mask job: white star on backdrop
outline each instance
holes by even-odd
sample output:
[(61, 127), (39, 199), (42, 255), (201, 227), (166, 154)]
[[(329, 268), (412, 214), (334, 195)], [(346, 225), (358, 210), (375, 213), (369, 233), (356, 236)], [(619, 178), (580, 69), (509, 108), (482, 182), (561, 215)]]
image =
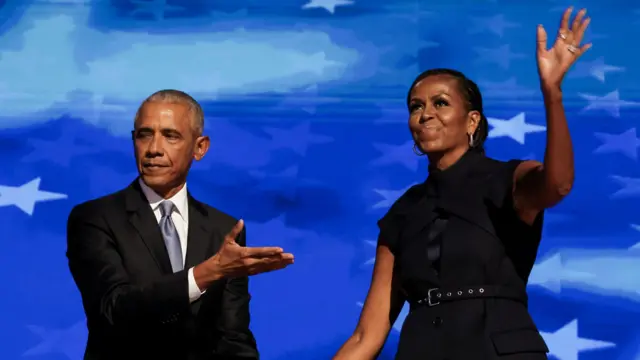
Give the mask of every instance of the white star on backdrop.
[(311, 0), (306, 4), (302, 6), (303, 9), (322, 8), (333, 14), (335, 13), (336, 7), (340, 6), (351, 5), (355, 2), (348, 0)]
[(487, 118), (488, 123), (493, 127), (489, 132), (488, 138), (508, 137), (523, 145), (525, 144), (525, 135), (532, 133), (542, 132), (546, 131), (546, 127), (544, 126), (526, 123), (525, 118), (525, 113), (522, 112), (508, 120), (493, 118)]
[(636, 107), (640, 106), (640, 102), (636, 102), (620, 100), (619, 91), (615, 90), (603, 96), (597, 96), (588, 94), (580, 93), (577, 95), (588, 101), (588, 105), (581, 110), (582, 113), (591, 110), (597, 110), (597, 109), (605, 111), (615, 118), (620, 118), (620, 108)]
[(263, 129), (273, 138), (270, 147), (272, 149), (287, 148), (292, 150), (302, 156), (306, 155), (308, 148), (311, 144), (324, 144), (333, 141), (333, 138), (327, 136), (311, 133), (311, 122), (305, 122), (290, 129), (285, 129), (269, 127)]
[(293, 109), (300, 109), (309, 114), (316, 114), (318, 106), (323, 105), (338, 103), (342, 100), (338, 98), (324, 97), (320, 95), (318, 85), (314, 84), (306, 88), (294, 96), (286, 96), (283, 100), (275, 109), (279, 109), (291, 111)]
[(637, 160), (637, 150), (640, 145), (640, 140), (636, 135), (636, 128), (631, 128), (620, 134), (595, 133), (594, 135), (604, 143), (593, 151), (598, 154), (603, 153), (619, 152), (633, 160)]
[(499, 82), (491, 81), (479, 81), (483, 89), (483, 98), (514, 98), (518, 101), (522, 101), (522, 97), (534, 96), (537, 92), (532, 89), (519, 85), (515, 77), (512, 77), (504, 81)]
[(365, 240), (364, 242), (367, 246), (368, 247), (372, 247), (374, 250), (374, 255), (362, 264), (363, 266), (367, 266), (372, 265), (375, 263), (375, 250), (377, 247), (377, 241), (371, 240)]
[(489, 31), (500, 37), (503, 37), (505, 29), (520, 27), (520, 25), (516, 23), (510, 22), (506, 20), (503, 14), (499, 14), (494, 16), (490, 17), (479, 18), (475, 17), (471, 19), (473, 24), (471, 30), (470, 28), (470, 33), (479, 33), (485, 30)]
[(610, 197), (613, 198), (622, 198), (640, 195), (640, 179), (636, 178), (626, 177), (614, 175), (609, 176), (623, 187), (621, 189), (613, 193)]
[(478, 53), (479, 57), (478, 61), (493, 63), (498, 65), (504, 70), (508, 70), (511, 64), (511, 60), (516, 59), (526, 58), (525, 54), (515, 53), (511, 52), (510, 45), (506, 44), (497, 48), (482, 48), (478, 47), (473, 49)]
[(433, 11), (429, 11), (422, 9), (426, 6), (417, 2), (406, 2), (402, 3), (386, 2), (384, 6), (385, 16), (389, 16), (414, 24), (420, 23), (423, 19), (432, 17), (437, 14)]
[(4, 186), (0, 185), (0, 207), (9, 206), (14, 205), (27, 214), (31, 216), (34, 212), (35, 204), (40, 201), (47, 201), (64, 199), (68, 198), (66, 194), (43, 191), (38, 190), (41, 180), (40, 178), (36, 178), (23, 185), (15, 187), (13, 186)]
[(414, 142), (411, 140), (399, 145), (377, 144), (372, 144), (381, 154), (378, 158), (374, 159), (370, 164), (377, 166), (396, 164), (402, 165), (408, 169), (414, 171), (418, 170), (420, 161), (424, 158), (415, 154), (412, 150)]
[(624, 72), (626, 68), (606, 64), (603, 56), (601, 56), (596, 59), (590, 62), (586, 61), (581, 61), (575, 64), (574, 69), (569, 73), (569, 77), (573, 77), (575, 78), (582, 77), (586, 77), (590, 76), (604, 83), (606, 79), (606, 74), (610, 72)]
[(578, 360), (578, 356), (579, 352), (584, 351), (610, 348), (616, 346), (614, 343), (586, 338), (580, 338), (578, 335), (578, 320), (575, 319), (553, 333), (545, 332), (540, 332), (546, 342), (552, 356), (554, 356), (560, 360)]
[(87, 331), (84, 319), (78, 322), (66, 329), (47, 329), (43, 327), (30, 325), (26, 327), (32, 332), (41, 338), (41, 342), (35, 346), (26, 351), (22, 356), (32, 356), (54, 354), (63, 354), (70, 360), (78, 360), (82, 358), (85, 348), (87, 336)]
[(75, 134), (71, 131), (64, 131), (56, 140), (51, 140), (32, 138), (27, 140), (29, 144), (34, 149), (22, 158), (22, 162), (31, 162), (44, 161), (65, 167), (69, 166), (74, 158), (83, 155), (95, 154), (104, 151), (100, 147), (80, 144), (77, 143)]
[(371, 207), (374, 209), (385, 208), (389, 207), (401, 196), (410, 188), (416, 184), (414, 184), (402, 189), (397, 190), (375, 189), (372, 190), (384, 198), (385, 199), (378, 202)]

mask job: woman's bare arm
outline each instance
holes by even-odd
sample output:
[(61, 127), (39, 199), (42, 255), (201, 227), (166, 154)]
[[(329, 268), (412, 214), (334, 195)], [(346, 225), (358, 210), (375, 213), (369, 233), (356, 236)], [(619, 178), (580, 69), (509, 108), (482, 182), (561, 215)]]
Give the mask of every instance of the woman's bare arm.
[(404, 303), (404, 299), (394, 278), (394, 255), (386, 245), (377, 245), (376, 259), (370, 288), (357, 326), (352, 336), (347, 340), (332, 360), (367, 360), (374, 359), (383, 347), (389, 332), (400, 312)]
[(514, 205), (521, 219), (531, 225), (540, 211), (558, 204), (571, 191), (574, 180), (574, 163), (573, 148), (562, 99), (561, 83), (568, 70), (581, 55), (590, 48), (591, 44), (581, 45), (584, 34), (590, 22), (585, 9), (580, 10), (570, 25), (572, 8), (567, 8), (562, 16), (557, 38), (551, 48), (547, 50), (547, 33), (540, 24), (537, 30), (537, 56), (538, 70), (545, 108), (547, 123), (547, 134), (546, 149), (543, 163), (529, 161), (521, 163), (516, 170), (514, 176)]
[(513, 192), (515, 208), (522, 220), (531, 225), (540, 212), (557, 204), (571, 191), (574, 179), (574, 167), (572, 143), (562, 102), (562, 94), (560, 89), (546, 89), (543, 91), (547, 118), (547, 144), (543, 163), (535, 161), (526, 161), (519, 164), (514, 174), (514, 187)]

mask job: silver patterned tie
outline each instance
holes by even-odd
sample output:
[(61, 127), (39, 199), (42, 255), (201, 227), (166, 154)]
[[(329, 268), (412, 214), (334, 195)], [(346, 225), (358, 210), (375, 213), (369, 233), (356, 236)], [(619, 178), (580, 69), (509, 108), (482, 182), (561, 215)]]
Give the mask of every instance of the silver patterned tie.
[(172, 220), (171, 216), (174, 205), (171, 201), (164, 201), (160, 203), (160, 211), (162, 216), (159, 224), (172, 267), (174, 273), (183, 270), (183, 265), (181, 245), (180, 240), (173, 221)]

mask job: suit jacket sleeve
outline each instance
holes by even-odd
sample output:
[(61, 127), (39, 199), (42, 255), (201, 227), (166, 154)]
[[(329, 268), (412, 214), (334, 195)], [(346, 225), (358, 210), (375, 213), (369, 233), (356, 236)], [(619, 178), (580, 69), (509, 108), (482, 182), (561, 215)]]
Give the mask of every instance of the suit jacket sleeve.
[[(250, 321), (250, 307), (249, 309), (250, 296), (248, 288), (248, 277), (240, 277), (227, 280), (223, 292), (221, 314), (218, 329), (220, 336), (217, 346), (216, 352), (219, 357), (226, 360), (237, 359), (259, 359), (259, 354), (257, 348), (256, 341), (249, 327)], [(246, 232), (244, 229), (236, 241), (240, 246), (246, 246)]]
[(99, 209), (86, 205), (78, 205), (72, 210), (69, 216), (67, 227), (67, 254), (70, 271), (82, 295), (85, 310), (89, 319), (98, 316), (103, 320), (114, 326), (134, 326), (138, 324), (164, 324), (176, 321), (181, 313), (189, 310), (187, 271), (182, 271), (164, 276), (153, 282), (142, 285), (135, 285), (131, 283), (108, 225)]

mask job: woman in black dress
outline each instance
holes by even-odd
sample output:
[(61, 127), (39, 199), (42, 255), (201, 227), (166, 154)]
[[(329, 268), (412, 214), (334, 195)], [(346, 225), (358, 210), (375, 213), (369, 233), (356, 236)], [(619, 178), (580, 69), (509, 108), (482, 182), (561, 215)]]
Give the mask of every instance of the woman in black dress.
[(561, 201), (570, 191), (574, 178), (572, 145), (562, 103), (561, 81), (569, 68), (590, 45), (580, 45), (589, 20), (582, 9), (569, 26), (572, 9), (567, 9), (563, 15), (557, 41), (548, 51), (546, 31), (539, 25), (537, 55), (538, 69), (547, 117), (547, 141), (544, 163), (515, 160), (504, 162), (485, 157), (483, 149), (488, 130), (478, 86), (461, 73), (446, 69), (429, 70), (418, 77), (411, 87), (407, 101), (410, 113), (409, 124), (417, 152), (426, 154), (429, 159), (429, 175), (426, 181), (409, 189), (378, 223), (380, 232), (372, 283), (356, 330), (336, 354), (333, 360), (366, 360), (375, 358), (384, 344), (389, 331), (405, 301), (409, 302), (411, 310), (404, 323), (396, 356), (397, 360), (441, 360), (546, 359), (548, 350), (528, 312), (526, 288), (528, 277), (534, 263), (541, 235), (543, 212)]

